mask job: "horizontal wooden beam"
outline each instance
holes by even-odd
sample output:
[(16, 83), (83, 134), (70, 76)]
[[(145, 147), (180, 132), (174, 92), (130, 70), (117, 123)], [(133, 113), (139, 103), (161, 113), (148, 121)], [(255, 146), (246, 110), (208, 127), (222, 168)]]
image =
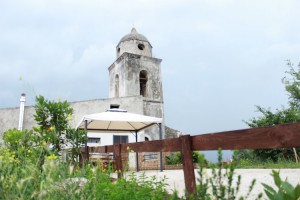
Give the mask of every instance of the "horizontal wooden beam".
[(130, 143), (122, 145), (122, 152), (127, 152), (127, 146), (132, 150), (136, 152), (161, 152), (159, 151), (166, 152), (171, 152), (180, 151), (181, 149), (181, 141), (178, 139), (180, 138), (175, 138), (171, 139), (157, 140), (141, 142), (134, 143)]
[[(290, 124), (285, 124), (273, 126), (238, 130), (215, 133), (192, 136), (192, 150), (216, 150), (220, 148), (224, 150), (243, 149), (262, 149), (283, 148), (300, 147), (300, 123), (292, 123)], [(123, 144), (121, 146), (121, 152), (123, 153), (127, 152), (131, 150), (135, 152), (172, 152), (181, 151), (181, 140), (178, 138), (171, 139), (157, 140), (133, 143)], [(108, 153), (114, 151), (112, 144), (108, 146), (96, 147), (91, 147), (91, 152)]]
[[(121, 147), (121, 152), (124, 153), (131, 151), (138, 152), (160, 152), (158, 151), (167, 152), (171, 152), (180, 151), (181, 145), (181, 141), (177, 138), (172, 138), (174, 139), (157, 140), (142, 142), (132, 143), (122, 144)], [(108, 146), (94, 147), (90, 147), (91, 151), (91, 152), (104, 153), (110, 153), (114, 151), (113, 148), (113, 144)]]
[(284, 124), (273, 126), (247, 129), (208, 134), (192, 136), (192, 150), (216, 150), (220, 148), (224, 150), (243, 149), (262, 149), (283, 148), (300, 147), (300, 123), (293, 123), (289, 124)]

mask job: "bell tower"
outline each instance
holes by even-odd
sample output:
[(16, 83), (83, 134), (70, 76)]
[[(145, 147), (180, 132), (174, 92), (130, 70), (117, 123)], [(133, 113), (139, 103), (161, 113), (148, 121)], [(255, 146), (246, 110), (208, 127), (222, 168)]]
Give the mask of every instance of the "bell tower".
[(110, 85), (109, 92), (109, 98), (125, 97), (141, 95), (147, 100), (159, 101), (163, 102), (161, 75), (160, 64), (162, 60), (157, 58), (152, 57), (152, 47), (150, 43), (146, 37), (138, 33), (135, 28), (132, 28), (131, 32), (123, 37), (118, 44), (116, 48), (116, 60), (109, 68)]
[(137, 96), (141, 96), (143, 99), (144, 109), (144, 115), (159, 117), (163, 118), (163, 96), (160, 64), (162, 60), (157, 58), (152, 57), (152, 45), (145, 36), (137, 32), (136, 28), (132, 28), (131, 32), (123, 37), (121, 39), (116, 48), (116, 61), (108, 68), (109, 72), (109, 78), (110, 82), (109, 87), (109, 98), (115, 98)]

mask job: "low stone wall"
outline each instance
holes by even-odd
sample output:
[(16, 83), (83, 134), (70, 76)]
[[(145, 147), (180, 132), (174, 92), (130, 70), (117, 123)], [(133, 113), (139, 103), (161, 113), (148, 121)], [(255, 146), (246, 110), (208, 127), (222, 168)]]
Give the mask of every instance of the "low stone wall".
[(160, 164), (159, 160), (150, 160), (152, 161), (147, 161), (141, 162), (139, 167), (141, 171), (142, 170), (159, 170), (160, 168)]
[(174, 165), (165, 165), (164, 168), (166, 170), (182, 169), (183, 169), (183, 165), (181, 164), (178, 164)]

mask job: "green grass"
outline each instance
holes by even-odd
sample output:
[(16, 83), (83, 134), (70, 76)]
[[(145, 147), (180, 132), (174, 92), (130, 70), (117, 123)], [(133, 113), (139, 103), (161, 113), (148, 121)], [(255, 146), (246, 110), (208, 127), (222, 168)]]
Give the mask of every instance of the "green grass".
[(241, 169), (295, 169), (299, 168), (300, 170), (300, 163), (296, 163), (295, 161), (285, 160), (279, 160), (278, 162), (274, 162), (270, 160), (262, 161), (258, 160), (242, 159), (237, 163), (236, 168)]

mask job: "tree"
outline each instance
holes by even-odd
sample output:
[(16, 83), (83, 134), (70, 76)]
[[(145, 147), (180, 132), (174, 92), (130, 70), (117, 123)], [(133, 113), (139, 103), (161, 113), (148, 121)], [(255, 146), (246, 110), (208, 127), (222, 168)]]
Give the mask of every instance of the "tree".
[[(253, 128), (256, 127), (277, 125), (278, 124), (297, 122), (300, 121), (300, 63), (295, 70), (295, 67), (288, 59), (287, 64), (290, 70), (286, 71), (286, 76), (282, 79), (282, 83), (285, 85), (285, 89), (288, 94), (289, 104), (287, 108), (283, 107), (280, 109), (276, 109), (274, 113), (268, 109), (263, 108), (260, 106), (256, 106), (258, 112), (262, 114), (262, 116), (250, 119), (249, 121), (245, 121), (246, 124)], [(280, 157), (291, 158), (293, 154), (293, 149), (273, 149), (271, 150), (254, 150), (253, 153), (256, 157), (263, 159), (271, 159), (276, 162)]]
[(73, 109), (72, 109), (67, 101), (51, 101), (46, 99), (42, 96), (36, 96), (36, 103), (34, 107), (36, 112), (34, 116), (36, 121), (39, 126), (35, 130), (38, 132), (40, 137), (44, 141), (51, 147), (53, 152), (57, 155), (61, 153), (61, 148), (68, 147), (72, 148), (71, 152), (71, 160), (75, 161), (79, 154), (81, 153), (79, 148), (85, 143), (87, 139), (86, 135), (86, 131), (82, 130), (78, 130), (74, 129), (69, 126), (69, 121), (72, 120)]
[(68, 118), (72, 117), (73, 110), (70, 106), (68, 102), (64, 101), (65, 102), (58, 101), (58, 102), (46, 100), (43, 96), (36, 96), (36, 103), (34, 107), (36, 112), (34, 116), (36, 121), (39, 126), (39, 132), (44, 136), (45, 140), (53, 145), (53, 149), (60, 151), (63, 144), (65, 143), (63, 135), (68, 128)]

